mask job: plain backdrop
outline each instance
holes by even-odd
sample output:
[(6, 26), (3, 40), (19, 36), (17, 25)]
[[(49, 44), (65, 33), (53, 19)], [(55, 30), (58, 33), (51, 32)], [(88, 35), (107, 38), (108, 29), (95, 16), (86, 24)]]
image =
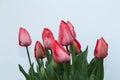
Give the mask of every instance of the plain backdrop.
[(29, 48), (31, 57), (33, 62), (35, 61), (34, 56), (34, 50), (33, 50), (36, 40), (38, 40), (42, 42), (41, 35), (44, 27), (48, 27), (53, 33), (56, 39), (58, 39), (58, 33), (60, 21), (63, 20), (67, 21), (68, 19), (73, 24), (76, 32), (77, 38), (80, 42), (83, 50), (85, 49), (87, 45), (89, 46), (88, 61), (89, 61), (95, 56), (93, 55), (95, 44), (96, 44), (96, 40), (103, 36), (106, 41), (107, 41), (109, 45), (109, 49), (107, 58), (105, 58), (104, 65), (105, 69), (104, 80), (119, 80), (120, 76), (120, 47), (120, 0), (0, 0), (0, 80), (25, 80), (24, 76), (21, 73), (18, 68), (18, 64), (22, 65), (27, 72), (29, 67), (29, 66), (25, 48), (18, 45), (18, 35), (19, 27), (23, 27), (27, 29), (29, 32), (31, 36), (32, 40), (32, 44)]

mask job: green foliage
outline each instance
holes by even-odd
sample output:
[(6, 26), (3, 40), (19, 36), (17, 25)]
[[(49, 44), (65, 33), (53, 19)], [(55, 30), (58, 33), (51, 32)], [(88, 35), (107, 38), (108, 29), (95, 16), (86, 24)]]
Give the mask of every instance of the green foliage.
[(32, 71), (34, 75), (34, 80), (103, 80), (104, 76), (104, 70), (103, 63), (103, 59), (100, 59), (94, 58), (89, 62), (91, 63), (88, 63), (87, 58), (88, 51), (88, 47), (87, 46), (86, 50), (80, 52), (80, 54), (75, 54), (75, 52), (72, 45), (70, 45), (70, 51), (68, 48), (67, 51), (71, 54), (72, 58), (71, 61), (60, 63), (55, 62), (52, 57), (52, 52), (50, 52), (50, 51), (46, 49), (47, 59), (46, 63), (44, 63), (42, 59), (36, 59), (37, 63), (36, 69), (38, 70), (34, 70), (34, 67), (32, 63), (32, 65), (29, 69), (28, 73), (23, 69), (21, 65), (17, 65), (19, 66), (19, 69), (25, 77), (26, 79), (27, 80), (33, 80), (32, 75)]

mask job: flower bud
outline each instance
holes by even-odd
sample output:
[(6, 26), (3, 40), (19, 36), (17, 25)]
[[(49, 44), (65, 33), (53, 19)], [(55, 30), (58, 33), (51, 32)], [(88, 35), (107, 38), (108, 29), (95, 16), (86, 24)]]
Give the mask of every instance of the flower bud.
[(67, 21), (67, 24), (71, 32), (73, 37), (75, 38), (76, 37), (76, 33), (75, 32), (74, 27), (70, 21)]
[(63, 62), (70, 61), (70, 56), (66, 50), (64, 49), (62, 45), (55, 40), (53, 43), (52, 47), (52, 51), (53, 59), (57, 62), (61, 62), (59, 63)]
[(53, 34), (48, 28), (44, 28), (43, 32), (42, 33), (42, 37), (43, 43), (45, 48), (51, 49), (53, 40), (54, 40)]
[(95, 57), (99, 59), (105, 58), (108, 54), (108, 46), (107, 42), (103, 39), (103, 37), (99, 39), (98, 39), (96, 43), (96, 46), (94, 52)]
[(75, 53), (80, 54), (81, 46), (78, 40), (77, 42), (77, 39), (74, 39), (74, 41), (72, 43), (73, 47), (75, 51)]
[(75, 34), (74, 28), (70, 22), (68, 21), (67, 23), (62, 20), (60, 24), (59, 33), (58, 39), (59, 43), (63, 45), (63, 46), (67, 46), (68, 45), (72, 42), (74, 41), (72, 40), (74, 40), (76, 35)]
[(19, 45), (25, 47), (31, 45), (32, 41), (30, 36), (27, 30), (26, 29), (21, 27), (19, 30), (18, 38), (19, 42)]
[(42, 45), (39, 41), (36, 41), (34, 49), (34, 54), (35, 58), (44, 58), (46, 55), (45, 51)]

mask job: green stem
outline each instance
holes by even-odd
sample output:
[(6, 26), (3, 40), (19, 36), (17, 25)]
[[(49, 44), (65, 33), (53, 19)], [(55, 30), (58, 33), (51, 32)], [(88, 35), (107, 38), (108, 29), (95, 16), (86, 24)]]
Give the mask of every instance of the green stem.
[(27, 56), (28, 56), (29, 64), (32, 69), (32, 79), (34, 80), (34, 74), (31, 61), (29, 53), (28, 46), (26, 46)]
[(66, 62), (63, 63), (65, 73), (67, 77), (67, 80), (69, 80), (69, 77), (66, 65)]
[(51, 55), (52, 54), (50, 54), (48, 49), (45, 48), (46, 55), (47, 59), (47, 62), (50, 63), (51, 61), (51, 57), (50, 59)]
[(70, 52), (68, 48), (68, 46), (66, 46), (66, 50), (69, 52)]
[(40, 68), (40, 63), (38, 59), (36, 58), (37, 63)]
[(75, 53), (72, 43), (70, 46), (70, 51), (72, 55), (72, 71), (74, 75), (74, 67), (75, 57)]
[(29, 60), (29, 64), (31, 67), (31, 64), (32, 66), (30, 57), (29, 53), (28, 46), (26, 47), (28, 59)]
[(43, 59), (41, 59), (41, 62), (44, 67)]

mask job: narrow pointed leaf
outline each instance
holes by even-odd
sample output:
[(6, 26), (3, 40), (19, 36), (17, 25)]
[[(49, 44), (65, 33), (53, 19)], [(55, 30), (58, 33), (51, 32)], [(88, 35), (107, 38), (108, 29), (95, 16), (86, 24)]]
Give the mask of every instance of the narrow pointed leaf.
[(91, 61), (88, 66), (88, 77), (92, 76), (91, 75), (91, 74), (97, 65), (98, 63), (98, 59), (97, 59), (94, 57)]
[(25, 71), (20, 64), (19, 65), (18, 63), (19, 69), (23, 74), (25, 76), (26, 80), (31, 80), (31, 79), (27, 73)]
[(77, 77), (81, 79), (79, 80), (88, 80), (88, 76), (87, 72), (88, 68), (87, 56), (88, 52), (88, 46), (85, 51), (81, 52), (80, 55), (76, 56), (75, 67), (75, 72), (77, 72), (80, 76)]

